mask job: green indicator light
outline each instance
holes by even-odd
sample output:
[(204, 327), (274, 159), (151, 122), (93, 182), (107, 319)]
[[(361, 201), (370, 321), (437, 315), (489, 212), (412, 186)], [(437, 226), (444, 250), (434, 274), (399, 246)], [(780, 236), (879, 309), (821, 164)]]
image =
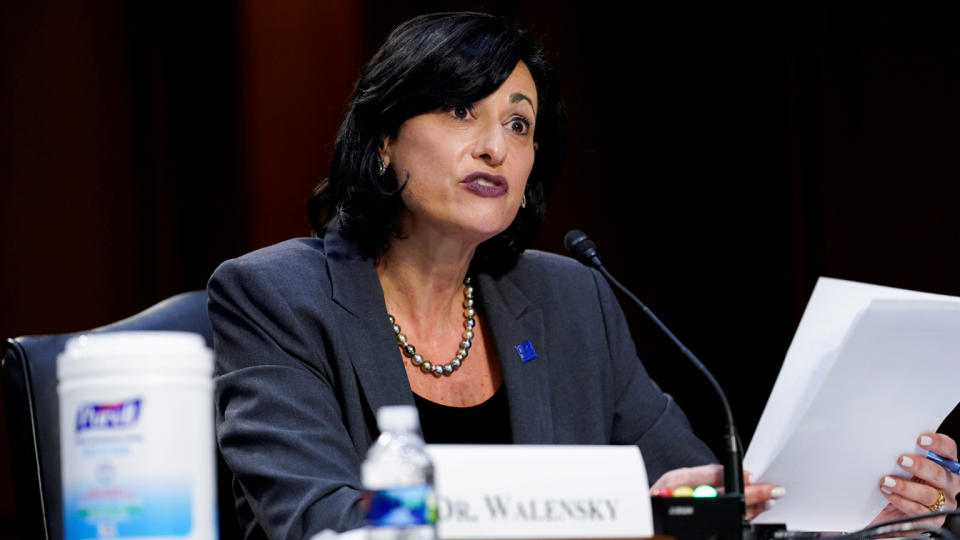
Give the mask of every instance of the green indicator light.
[(717, 490), (713, 487), (709, 485), (701, 485), (693, 490), (692, 496), (698, 498), (711, 498), (717, 496)]

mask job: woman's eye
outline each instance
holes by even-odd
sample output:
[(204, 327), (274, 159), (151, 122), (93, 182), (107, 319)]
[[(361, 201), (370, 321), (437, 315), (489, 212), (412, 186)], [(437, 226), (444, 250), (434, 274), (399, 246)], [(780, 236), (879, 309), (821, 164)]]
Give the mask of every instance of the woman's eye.
[(509, 124), (509, 128), (515, 133), (522, 135), (526, 135), (529, 131), (529, 123), (525, 119), (521, 118), (513, 118)]
[(468, 118), (470, 113), (469, 108), (465, 106), (456, 106), (451, 109), (451, 113), (454, 118), (460, 120), (464, 120)]

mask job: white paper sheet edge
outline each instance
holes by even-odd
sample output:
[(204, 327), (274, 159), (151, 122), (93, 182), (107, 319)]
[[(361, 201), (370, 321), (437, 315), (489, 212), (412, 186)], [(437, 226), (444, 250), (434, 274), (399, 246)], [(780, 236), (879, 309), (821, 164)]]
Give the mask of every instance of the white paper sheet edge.
[[(823, 375), (831, 366), (848, 330), (855, 322), (860, 312), (876, 299), (934, 300), (960, 304), (960, 298), (905, 290), (821, 277), (815, 288), (804, 314), (745, 458), (744, 467), (753, 473), (755, 479), (763, 481), (777, 481), (767, 477), (767, 471), (796, 427), (798, 422), (821, 384)], [(806, 516), (799, 522), (787, 522), (790, 528), (831, 528), (831, 522), (837, 522), (824, 515), (819, 523), (814, 517)], [(785, 509), (790, 507), (789, 499), (781, 501), (783, 508), (760, 517), (759, 522), (783, 521), (792, 514)], [(824, 489), (830, 489), (829, 482), (842, 482), (835, 478), (825, 482)], [(876, 482), (887, 471), (876, 471)], [(851, 501), (852, 506), (862, 501)], [(877, 504), (875, 499), (868, 506)], [(909, 446), (901, 451), (910, 451)]]

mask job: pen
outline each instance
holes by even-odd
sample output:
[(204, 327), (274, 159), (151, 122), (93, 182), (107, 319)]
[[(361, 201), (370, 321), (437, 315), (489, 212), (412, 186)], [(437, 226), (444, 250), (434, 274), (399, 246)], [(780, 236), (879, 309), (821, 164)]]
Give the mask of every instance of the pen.
[(951, 460), (931, 451), (927, 451), (927, 458), (943, 467), (945, 469), (955, 474), (960, 474), (960, 462)]

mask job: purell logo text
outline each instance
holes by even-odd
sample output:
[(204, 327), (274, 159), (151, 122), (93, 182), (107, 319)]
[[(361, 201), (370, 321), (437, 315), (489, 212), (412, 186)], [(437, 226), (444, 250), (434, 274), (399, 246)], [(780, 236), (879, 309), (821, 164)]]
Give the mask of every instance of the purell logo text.
[(127, 427), (133, 425), (139, 418), (141, 403), (141, 397), (115, 403), (101, 404), (88, 404), (81, 406), (77, 412), (76, 423), (76, 432), (94, 429), (109, 429)]

